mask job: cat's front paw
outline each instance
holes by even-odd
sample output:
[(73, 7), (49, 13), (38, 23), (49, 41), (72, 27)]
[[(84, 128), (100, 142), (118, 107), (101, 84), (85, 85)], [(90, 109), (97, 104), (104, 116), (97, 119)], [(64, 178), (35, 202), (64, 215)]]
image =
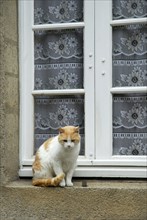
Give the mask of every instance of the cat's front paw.
[(70, 181), (67, 181), (66, 185), (69, 187), (72, 187), (73, 185), (74, 184)]
[(64, 179), (60, 182), (59, 186), (61, 187), (65, 187), (66, 183), (65, 185), (65, 180)]

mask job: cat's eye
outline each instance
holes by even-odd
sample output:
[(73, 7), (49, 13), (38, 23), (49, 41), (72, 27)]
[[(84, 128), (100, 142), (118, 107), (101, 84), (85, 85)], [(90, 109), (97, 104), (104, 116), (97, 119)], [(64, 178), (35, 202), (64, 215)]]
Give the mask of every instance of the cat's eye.
[(63, 140), (63, 142), (67, 142), (67, 140)]
[(71, 142), (75, 142), (75, 140), (71, 140)]

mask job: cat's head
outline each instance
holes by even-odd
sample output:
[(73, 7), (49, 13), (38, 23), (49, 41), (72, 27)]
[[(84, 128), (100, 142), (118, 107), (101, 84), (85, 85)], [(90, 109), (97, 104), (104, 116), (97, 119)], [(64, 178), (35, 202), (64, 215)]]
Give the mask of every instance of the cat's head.
[(60, 143), (65, 147), (63, 148), (70, 149), (71, 149), (75, 147), (75, 145), (79, 143), (80, 142), (79, 127), (69, 126), (64, 126), (66, 127), (59, 128), (59, 134), (58, 139)]

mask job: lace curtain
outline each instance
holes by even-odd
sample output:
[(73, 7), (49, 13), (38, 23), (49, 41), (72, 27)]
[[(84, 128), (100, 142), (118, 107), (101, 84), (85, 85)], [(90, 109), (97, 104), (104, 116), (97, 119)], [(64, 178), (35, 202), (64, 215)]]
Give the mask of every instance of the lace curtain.
[(84, 155), (84, 97), (79, 95), (80, 96), (72, 96), (66, 95), (68, 96), (43, 96), (39, 97), (39, 96), (35, 98), (35, 144), (36, 150), (40, 145), (40, 144), (50, 137), (55, 136), (58, 132), (59, 127), (65, 126), (68, 125), (80, 126), (81, 140), (81, 145), (82, 145), (80, 153), (82, 155)]
[(147, 1), (145, 0), (113, 0), (113, 20), (118, 19), (135, 18), (142, 18), (147, 16)]
[(147, 84), (147, 25), (126, 25), (128, 26), (114, 27), (113, 30), (113, 86), (119, 86), (117, 87), (126, 86), (146, 86)]
[(35, 44), (34, 48), (35, 68), (35, 89), (70, 89), (83, 88), (83, 29), (73, 29), (71, 30), (45, 31), (41, 32), (39, 31), (35, 32)]
[[(83, 29), (66, 29), (68, 30), (42, 31), (35, 31), (34, 36), (34, 61), (35, 59), (34, 68), (35, 72), (34, 83), (35, 90), (44, 90), (76, 89), (83, 88)], [(80, 126), (81, 142), (81, 148), (80, 155), (85, 155), (84, 140), (84, 96), (72, 96), (66, 95), (64, 96), (37, 96), (34, 101), (35, 111), (35, 152), (41, 144), (48, 138), (57, 135), (59, 127), (69, 125)], [(83, 20), (83, 1), (75, 0), (68, 1), (62, 0), (48, 0), (44, 1), (38, 0), (34, 2), (34, 24), (45, 24), (73, 22), (79, 22)]]
[(49, 23), (47, 24), (58, 23), (77, 22), (79, 22), (83, 21), (83, 0), (47, 0), (43, 1), (39, 0), (35, 0), (34, 3), (34, 23), (37, 24), (44, 24)]
[(116, 155), (146, 155), (147, 153), (147, 96), (142, 94), (135, 94), (133, 95), (115, 95), (113, 98), (113, 153)]
[[(113, 28), (113, 87), (142, 86), (147, 86), (147, 25), (141, 24), (128, 25)], [(143, 94), (135, 94), (131, 95), (114, 95), (113, 98), (113, 155), (147, 155), (147, 95)], [(147, 16), (147, 0), (113, 0), (113, 19), (138, 18)]]

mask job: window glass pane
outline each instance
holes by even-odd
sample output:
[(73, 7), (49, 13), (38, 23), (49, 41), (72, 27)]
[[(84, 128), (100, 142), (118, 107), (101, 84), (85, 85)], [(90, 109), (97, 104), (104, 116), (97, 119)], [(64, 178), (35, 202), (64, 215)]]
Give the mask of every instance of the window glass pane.
[(83, 29), (73, 29), (71, 30), (45, 31), (36, 31), (34, 36), (35, 40), (34, 50), (35, 64), (35, 89), (70, 89), (83, 88)]
[(113, 100), (113, 154), (116, 155), (147, 155), (147, 95), (143, 94), (135, 94), (131, 95), (114, 95)]
[(38, 0), (34, 0), (34, 23), (37, 24), (44, 24), (61, 23), (74, 22), (78, 22), (83, 21), (83, 1), (81, 0)]
[(119, 19), (136, 18), (142, 18), (147, 16), (147, 1), (145, 0), (113, 0), (113, 19)]
[[(113, 27), (113, 47), (112, 68), (113, 72), (112, 77), (112, 81), (113, 87), (136, 87), (147, 86), (147, 25), (141, 24), (133, 24), (131, 25), (119, 26)], [(144, 94), (128, 94), (126, 95), (114, 95), (113, 98), (113, 155), (147, 155), (147, 106), (147, 96)], [(147, 2), (138, 0), (118, 0), (113, 0), (113, 19), (137, 18), (142, 17), (146, 17), (147, 13)]]
[(113, 87), (118, 86), (116, 87), (123, 86), (146, 86), (147, 84), (147, 25), (126, 25), (128, 26), (114, 27), (113, 30)]
[(80, 95), (75, 95), (77, 96), (39, 96), (35, 97), (34, 103), (35, 107), (35, 117), (34, 121), (35, 125), (35, 147), (34, 151), (36, 152), (36, 151), (41, 144), (47, 139), (58, 134), (58, 129), (65, 126), (69, 125), (78, 126), (80, 127), (81, 141), (81, 148), (80, 155), (84, 155), (85, 150), (84, 149), (84, 97)]

